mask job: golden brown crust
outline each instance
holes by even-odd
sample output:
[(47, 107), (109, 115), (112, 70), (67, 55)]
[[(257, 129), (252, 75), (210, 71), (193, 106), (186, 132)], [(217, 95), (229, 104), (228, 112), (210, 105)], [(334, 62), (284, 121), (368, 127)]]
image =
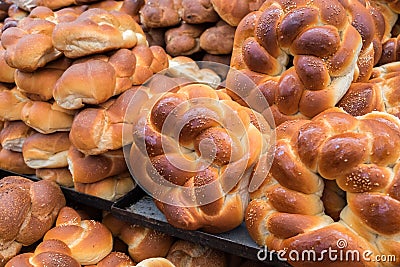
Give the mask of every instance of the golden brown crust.
[[(124, 12), (116, 11), (109, 11), (99, 8), (93, 8), (83, 12), (75, 21), (59, 23), (54, 29), (52, 36), (52, 41), (56, 49), (60, 51), (66, 56), (70, 58), (75, 58), (112, 50), (124, 48), (128, 49), (140, 44), (145, 45), (147, 44), (144, 33), (138, 23), (130, 16)], [(85, 28), (85, 31), (80, 30)]]
[(154, 257), (156, 258), (149, 258), (144, 260), (140, 262), (135, 266), (139, 267), (174, 267), (175, 265), (168, 260), (164, 258), (158, 257)]
[[(24, 95), (14, 87), (14, 88), (11, 89), (1, 88), (0, 93), (0, 97), (3, 101), (0, 101), (0, 117), (2, 121), (9, 120), (7, 121), (21, 120), (21, 112), (26, 103), (30, 102), (30, 100)], [(14, 107), (11, 110), (10, 107)]]
[(191, 55), (201, 50), (200, 44), (199, 40), (201, 35), (205, 29), (203, 25), (194, 25), (186, 23), (182, 23), (180, 26), (167, 30), (165, 34), (166, 50), (169, 55), (174, 56)]
[[(252, 195), (253, 199), (247, 207), (246, 225), (252, 238), (260, 245), (265, 245), (270, 249), (285, 249), (289, 254), (292, 249), (298, 252), (313, 250), (318, 257), (323, 257), (323, 250), (330, 248), (335, 249), (340, 245), (339, 249), (361, 253), (367, 249), (374, 253), (390, 254), (391, 248), (398, 246), (396, 241), (387, 246), (386, 237), (398, 235), (399, 229), (397, 217), (400, 210), (397, 190), (399, 165), (399, 158), (400, 122), (398, 118), (385, 112), (374, 112), (358, 117), (353, 117), (339, 108), (333, 108), (323, 112), (310, 120), (295, 121), (282, 123), (277, 129), (277, 142), (274, 161), (267, 180)], [(321, 266), (321, 264), (333, 264), (332, 260), (326, 257), (314, 264), (311, 260), (291, 262), (294, 266)], [(375, 266), (364, 258), (354, 264), (354, 266)], [(379, 242), (386, 243), (384, 252)], [(338, 243), (344, 239), (344, 244)]]
[[(2, 33), (1, 44), (6, 49), (5, 58), (7, 64), (14, 68), (15, 68), (25, 71), (33, 71), (62, 56), (62, 53), (53, 46), (52, 35), (54, 28), (58, 22), (74, 20), (79, 14), (79, 10), (67, 10), (69, 11), (64, 13), (58, 12), (54, 12), (44, 6), (35, 8), (26, 18), (21, 19), (18, 23), (17, 27), (10, 27)], [(30, 45), (33, 43), (38, 44), (34, 46)]]
[(119, 94), (128, 89), (132, 86), (132, 82), (130, 78), (134, 73), (136, 61), (135, 57), (129, 49), (120, 49), (109, 55), (102, 55), (85, 58), (75, 61), (61, 76), (57, 81), (53, 90), (53, 96), (56, 102), (62, 107), (68, 109), (78, 109), (82, 107), (86, 104), (99, 104), (104, 102), (113, 96)]
[(71, 252), (66, 244), (59, 240), (54, 239), (41, 242), (36, 248), (33, 253), (26, 253), (20, 254), (12, 258), (5, 266), (9, 267), (13, 266), (30, 267), (60, 266), (65, 266), (78, 267), (82, 266), (71, 256)]
[(72, 175), (68, 169), (69, 168), (38, 168), (40, 169), (36, 169), (35, 175), (40, 179), (53, 181), (62, 186), (69, 187), (73, 187), (73, 182)]
[(232, 1), (228, 3), (224, 1), (218, 0), (210, 0), (215, 10), (222, 19), (232, 26), (237, 26), (242, 19), (248, 14), (259, 9), (265, 0), (258, 0)]
[(31, 128), (21, 121), (5, 121), (3, 128), (0, 132), (0, 142), (2, 148), (16, 152), (22, 152), (22, 148), (26, 138), (35, 133), (35, 131)]
[(191, 267), (197, 266), (201, 267), (212, 266), (227, 266), (227, 258), (225, 253), (215, 250), (211, 248), (190, 242), (182, 240), (177, 240), (172, 246), (166, 258), (172, 262), (176, 267), (182, 267), (186, 266)]
[(159, 257), (165, 257), (170, 249), (174, 239), (170, 236), (152, 229), (151, 229), (136, 225), (127, 225), (122, 228), (119, 237), (122, 241), (128, 245), (128, 252), (131, 257), (135, 262), (139, 262), (148, 258)]
[(37, 70), (33, 72), (26, 72), (19, 70), (15, 70), (15, 83), (18, 90), (29, 97), (30, 99), (40, 101), (47, 101), (53, 99), (53, 89), (57, 81), (72, 62), (64, 57), (49, 63), (44, 67)]
[(60, 188), (55, 183), (48, 181), (42, 181), (34, 182), (28, 179), (17, 176), (9, 176), (4, 178), (0, 182), (0, 196), (1, 200), (0, 208), (0, 212), (2, 219), (0, 223), (1, 241), (2, 244), (0, 248), (1, 259), (9, 259), (17, 254), (22, 246), (28, 246), (40, 240), (44, 235), (53, 225), (60, 209), (66, 204), (64, 196)]
[(181, 18), (181, 14), (182, 5), (181, 0), (145, 0), (145, 4), (140, 11), (140, 20), (142, 24), (146, 27), (151, 28), (157, 28), (175, 26), (180, 22)]
[(219, 18), (218, 14), (216, 13), (210, 0), (196, 1), (186, 0), (182, 0), (182, 7), (183, 9), (182, 20), (188, 23), (192, 24), (211, 23), (216, 22)]
[[(233, 27), (223, 21), (219, 21), (216, 25), (207, 29), (201, 34), (200, 39), (200, 47), (208, 53), (218, 55), (227, 55), (232, 53), (235, 30), (235, 27)], [(225, 40), (222, 42), (219, 40)]]
[(135, 264), (129, 256), (124, 253), (120, 252), (112, 252), (102, 260), (96, 265), (91, 267), (130, 267), (135, 266)]
[[(54, 103), (39, 101), (30, 101), (25, 104), (21, 110), (21, 120), (26, 124), (37, 131), (43, 134), (48, 134), (58, 132), (66, 132), (70, 130), (74, 117), (74, 113), (59, 107), (54, 101)], [(47, 116), (43, 116), (44, 113)]]
[(62, 168), (68, 166), (67, 159), (67, 154), (71, 144), (69, 140), (69, 136), (67, 132), (57, 132), (59, 133), (46, 134), (36, 133), (30, 136), (26, 139), (22, 148), (22, 152), (24, 157), (24, 160), (28, 166), (35, 169), (44, 168)]
[(75, 191), (94, 196), (111, 201), (115, 201), (122, 197), (134, 188), (135, 184), (133, 179), (129, 173), (123, 173), (118, 175), (105, 178), (99, 181), (92, 183), (79, 183), (77, 182), (73, 183)]
[[(223, 91), (218, 92), (208, 85), (196, 82), (174, 87), (171, 91), (161, 95), (152, 102), (148, 112), (138, 118), (134, 131), (134, 143), (131, 148), (129, 161), (134, 177), (140, 177), (139, 181), (146, 186), (159, 179), (178, 186), (156, 191), (154, 196), (157, 206), (164, 214), (169, 223), (176, 227), (191, 230), (201, 229), (205, 231), (214, 233), (227, 231), (236, 227), (243, 221), (244, 208), (247, 204), (247, 195), (244, 191), (249, 181), (249, 176), (265, 149), (263, 141), (268, 134), (261, 133), (258, 127), (255, 113), (231, 100)], [(143, 93), (147, 94), (149, 99), (153, 94), (153, 90), (158, 90), (156, 81), (148, 90), (143, 87)], [(239, 122), (240, 126), (231, 128), (227, 118)], [(196, 105), (197, 101), (201, 101), (202, 105)], [(263, 125), (267, 131), (268, 125)], [(185, 153), (180, 154), (179, 149)]]
[(77, 150), (75, 147), (71, 146), (68, 152), (68, 167), (72, 174), (73, 179), (75, 183), (93, 183), (101, 180), (108, 177), (123, 173), (127, 170), (127, 168), (124, 157), (122, 149), (117, 150), (109, 151), (99, 155), (86, 155)]
[[(15, 68), (10, 67), (7, 63), (5, 59), (6, 50), (2, 47), (4, 46), (0, 46), (0, 67), (2, 71), (1, 70), (0, 77), (0, 82), (9, 83), (13, 83), (15, 82), (14, 78)], [(1, 35), (1, 26), (3, 25), (0, 25), (0, 37)]]
[[(312, 6), (305, 1), (297, 2), (295, 6), (283, 1), (266, 1), (259, 9), (245, 16), (237, 28), (235, 35), (231, 65), (235, 69), (251, 74), (255, 83), (262, 87), (269, 87), (268, 83), (272, 81), (276, 82), (276, 87), (270, 87), (269, 102), (273, 111), (274, 118), (277, 124), (288, 119), (309, 118), (328, 108), (333, 107), (343, 97), (354, 78), (364, 76), (368, 78), (372, 71), (373, 56), (364, 58), (372, 58), (372, 63), (368, 65), (368, 70), (357, 67), (360, 51), (364, 53), (374, 53), (372, 41), (375, 35), (375, 25), (371, 15), (364, 5), (343, 1), (343, 3), (334, 1), (328, 5), (323, 1), (314, 1)], [(240, 83), (228, 77), (227, 86), (234, 90)], [(364, 22), (354, 28), (352, 24), (361, 13)], [(363, 45), (362, 37), (365, 37), (365, 45)], [(246, 97), (251, 92), (245, 92)], [(365, 23), (366, 28), (362, 27)]]
[(0, 151), (0, 168), (3, 169), (22, 174), (34, 174), (35, 170), (31, 168), (26, 164), (24, 160), (23, 155), (21, 152), (13, 152), (13, 151), (2, 148)]
[[(57, 219), (57, 223), (55, 227), (46, 232), (43, 238), (45, 240), (57, 239), (65, 243), (71, 251), (71, 256), (77, 260), (82, 265), (96, 264), (108, 255), (112, 249), (112, 236), (110, 231), (100, 222), (92, 220), (81, 220), (81, 217), (69, 207), (66, 212), (70, 215), (67, 216), (68, 219), (64, 218)], [(60, 212), (60, 216), (64, 216), (63, 208)]]

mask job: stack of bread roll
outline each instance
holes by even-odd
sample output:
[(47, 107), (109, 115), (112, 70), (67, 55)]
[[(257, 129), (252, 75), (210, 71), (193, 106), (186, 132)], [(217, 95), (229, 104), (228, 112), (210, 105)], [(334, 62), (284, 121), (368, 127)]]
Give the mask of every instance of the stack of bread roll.
[(252, 1), (235, 1), (228, 3), (224, 1), (217, 1), (211, 0), (201, 1), (181, 0), (177, 1), (167, 0), (145, 0), (143, 5), (140, 10), (140, 22), (149, 38), (157, 44), (163, 46), (170, 55), (175, 56), (190, 56), (207, 61), (214, 61), (229, 65), (230, 61), (230, 56), (232, 52), (234, 35), (236, 27), (241, 19), (247, 14), (252, 11), (257, 10), (263, 1), (262, 0)]
[[(135, 1), (87, 1), (79, 2), (57, 1), (15, 1), (8, 6), (9, 10), (15, 7), (26, 12), (26, 16), (14, 21), (14, 25), (4, 25), (1, 37), (0, 65), (2, 69), (0, 78), (2, 83), (1, 120), (7, 122), (23, 122), (14, 124), (27, 129), (14, 132), (14, 136), (7, 136), (10, 131), (5, 130), (3, 136), (5, 147), (1, 163), (2, 168), (26, 174), (35, 174), (40, 178), (53, 180), (64, 186), (74, 187), (77, 191), (97, 196), (109, 200), (116, 200), (132, 189), (134, 185), (132, 178), (127, 170), (122, 151), (122, 127), (124, 123), (124, 112), (134, 91), (133, 86), (140, 85), (155, 73), (167, 67), (169, 58), (163, 48), (156, 46), (149, 46), (144, 33), (136, 21), (138, 5)], [(10, 146), (10, 140), (18, 143)], [(32, 41), (38, 45), (32, 47)], [(23, 166), (16, 166), (19, 161)], [(14, 160), (8, 155), (12, 153)]]

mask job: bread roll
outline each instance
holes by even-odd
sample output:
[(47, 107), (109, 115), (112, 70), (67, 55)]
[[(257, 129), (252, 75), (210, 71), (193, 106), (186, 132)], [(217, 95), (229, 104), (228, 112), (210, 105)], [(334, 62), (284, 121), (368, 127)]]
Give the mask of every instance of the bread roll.
[[(10, 27), (2, 33), (1, 40), (2, 46), (6, 49), (5, 58), (7, 64), (14, 68), (15, 68), (25, 71), (33, 71), (62, 56), (62, 53), (53, 46), (52, 35), (55, 25), (60, 21), (71, 20), (75, 19), (79, 14), (79, 11), (72, 9), (67, 14), (54, 12), (45, 7), (36, 7), (29, 15), (29, 16), (20, 20), (17, 27)], [(30, 45), (33, 43), (37, 44), (34, 46)]]
[(123, 137), (123, 131), (124, 127), (128, 127), (128, 122), (125, 122), (125, 115), (133, 97), (137, 89), (130, 89), (123, 93), (110, 105), (104, 108), (88, 108), (84, 109), (75, 116), (71, 128), (69, 136), (74, 147), (83, 153), (89, 155), (98, 155), (110, 150), (114, 150), (122, 148), (129, 140), (124, 142)]
[[(5, 55), (6, 51), (1, 45), (0, 48), (0, 69), (2, 70), (0, 73), (0, 82), (9, 83), (13, 83), (15, 82), (14, 78), (15, 68), (10, 67), (5, 60)], [(0, 31), (1, 34), (1, 30)]]
[(5, 262), (16, 255), (23, 246), (28, 246), (40, 240), (48, 230), (52, 227), (61, 208), (65, 206), (66, 202), (63, 194), (59, 187), (55, 183), (48, 181), (42, 181), (34, 182), (28, 179), (17, 176), (9, 176), (0, 180), (0, 212), (2, 219), (0, 222), (0, 266), (4, 266)]
[(133, 85), (141, 85), (145, 82), (154, 74), (160, 72), (165, 69), (169, 66), (168, 56), (165, 50), (160, 46), (152, 46), (148, 47), (143, 45), (140, 45), (133, 48), (132, 51), (136, 58), (136, 65), (134, 73), (132, 77)]
[(183, 8), (182, 20), (190, 24), (212, 23), (218, 21), (219, 17), (214, 9), (212, 4), (210, 0), (200, 1), (182, 0), (182, 10)]
[(10, 90), (11, 89), (5, 89), (5, 88), (0, 90), (0, 119), (4, 121), (7, 120), (9, 121), (20, 120), (22, 119), (21, 114), (21, 112), (23, 108), (26, 103), (30, 102), (30, 100), (20, 92), (19, 92), (15, 87)]
[(38, 168), (40, 169), (36, 169), (35, 173), (36, 177), (40, 179), (53, 181), (62, 186), (67, 187), (73, 187), (73, 182), (72, 175), (68, 169), (69, 168)]
[[(235, 27), (233, 27), (221, 20), (214, 26), (207, 29), (201, 34), (200, 39), (200, 47), (208, 53), (213, 54), (220, 55), (218, 54), (223, 54), (223, 55), (232, 53), (235, 30)], [(224, 42), (219, 41), (223, 38)]]
[(69, 140), (69, 136), (67, 132), (59, 132), (57, 133), (48, 134), (36, 133), (30, 136), (26, 139), (22, 148), (22, 151), (25, 163), (30, 167), (35, 169), (44, 168), (62, 168), (68, 166), (67, 157), (68, 151), (71, 145)]
[(16, 152), (22, 152), (22, 148), (25, 141), (28, 137), (36, 132), (31, 128), (21, 121), (6, 121), (3, 128), (0, 132), (0, 141), (2, 148)]
[(113, 251), (96, 265), (87, 265), (87, 267), (129, 267), (136, 266), (134, 262), (131, 260), (129, 256), (124, 253), (120, 252), (115, 252)]
[(84, 193), (85, 194), (94, 196), (111, 201), (115, 201), (127, 194), (127, 193), (133, 189), (135, 185), (134, 181), (129, 172), (128, 172), (113, 176), (107, 177), (99, 181), (92, 183), (80, 183), (74, 182), (74, 189), (78, 192)]
[(180, 23), (181, 19), (182, 5), (181, 0), (145, 0), (145, 4), (143, 6), (140, 10), (140, 20), (143, 25), (148, 28), (158, 28), (169, 27), (174, 26)]
[(228, 266), (227, 257), (224, 252), (217, 251), (211, 248), (183, 240), (177, 240), (172, 246), (166, 258), (170, 261), (177, 267), (195, 267), (222, 266), (220, 267)]
[(26, 72), (19, 70), (15, 70), (15, 84), (17, 85), (17, 89), (29, 97), (30, 99), (40, 101), (47, 101), (53, 98), (53, 89), (57, 81), (61, 76), (66, 69), (70, 66), (71, 62), (68, 58), (62, 57), (62, 58), (49, 63), (44, 67), (37, 70), (33, 72)]
[(20, 174), (34, 174), (35, 170), (31, 168), (26, 164), (24, 160), (23, 155), (21, 152), (13, 152), (13, 151), (2, 148), (0, 151), (0, 169), (2, 169), (6, 170)]
[(105, 178), (123, 173), (127, 171), (127, 167), (122, 149), (118, 150), (109, 151), (99, 155), (86, 155), (78, 151), (75, 147), (71, 146), (68, 152), (68, 167), (72, 175), (74, 183), (92, 183), (97, 182)]
[(73, 209), (69, 207), (64, 207), (60, 212), (56, 222), (56, 226), (48, 231), (46, 233), (43, 238), (44, 241), (54, 239), (64, 242), (71, 249), (71, 256), (77, 260), (82, 265), (87, 265), (96, 264), (107, 256), (112, 251), (113, 242), (111, 232), (100, 222), (93, 220), (82, 220), (79, 214)]
[(139, 23), (140, 22), (139, 15), (139, 11), (144, 4), (144, 0), (127, 0), (119, 1), (109, 0), (105, 0), (107, 1), (102, 1), (91, 4), (90, 4), (88, 8), (99, 8), (104, 9), (108, 11), (114, 10), (126, 13), (127, 14), (134, 18), (135, 21)]
[(265, 1), (266, 0), (240, 0), (232, 1), (228, 3), (222, 0), (210, 0), (212, 4), (214, 9), (223, 20), (232, 26), (237, 26), (242, 19), (248, 14), (254, 11), (258, 10)]
[[(74, 112), (69, 111), (59, 107), (54, 101), (54, 103), (39, 101), (30, 101), (25, 104), (21, 110), (21, 120), (29, 126), (34, 129), (40, 133), (44, 134), (48, 134), (58, 132), (66, 132), (70, 130), (73, 120), (74, 116)], [(44, 113), (47, 116), (43, 116)]]
[(130, 50), (126, 49), (120, 49), (107, 56), (106, 55), (90, 57), (75, 61), (73, 65), (66, 70), (57, 81), (53, 90), (53, 96), (58, 105), (66, 109), (78, 109), (82, 107), (86, 104), (99, 104), (104, 102), (113, 96), (117, 95), (130, 88), (132, 85), (131, 77), (135, 71), (136, 59)]
[(20, 254), (14, 257), (6, 263), (5, 267), (11, 267), (15, 266), (24, 267), (37, 267), (60, 266), (78, 267), (82, 266), (71, 256), (71, 252), (67, 245), (61, 241), (53, 239), (41, 242), (36, 248), (33, 253), (26, 253)]
[(195, 25), (186, 23), (182, 23), (180, 26), (173, 28), (167, 30), (165, 34), (166, 50), (169, 55), (174, 56), (184, 56), (191, 55), (197, 52), (201, 51), (199, 39), (205, 28), (203, 25)]
[(167, 254), (172, 244), (174, 239), (170, 236), (155, 230), (137, 225), (130, 224), (117, 218), (110, 213), (104, 216), (102, 222), (109, 228), (113, 235), (121, 240), (128, 245), (128, 252), (132, 259), (137, 262), (154, 257), (165, 257)]
[[(76, 20), (69, 22), (59, 23), (54, 29), (52, 37), (52, 41), (56, 49), (62, 52), (66, 56), (70, 58), (76, 58), (93, 54), (124, 48), (131, 48), (139, 44), (147, 45), (144, 33), (138, 23), (130, 16), (124, 12), (116, 11), (108, 11), (98, 8), (92, 8), (82, 13)], [(80, 30), (85, 28), (85, 31)]]

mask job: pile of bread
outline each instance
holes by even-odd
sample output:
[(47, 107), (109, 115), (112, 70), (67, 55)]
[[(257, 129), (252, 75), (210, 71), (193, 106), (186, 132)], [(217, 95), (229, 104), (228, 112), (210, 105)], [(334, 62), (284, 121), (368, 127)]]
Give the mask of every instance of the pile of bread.
[(37, 182), (18, 176), (7, 176), (0, 181), (0, 266), (36, 267), (55, 266), (125, 267), (138, 266), (148, 267), (225, 266), (256, 266), (257, 263), (194, 243), (174, 238), (165, 234), (151, 229), (128, 223), (117, 218), (110, 213), (98, 210), (87, 210), (84, 205), (69, 207), (59, 186), (53, 181), (42, 180)]
[[(138, 176), (151, 177), (153, 172), (168, 182), (189, 190), (162, 192), (174, 200), (170, 203), (155, 201), (171, 225), (188, 230), (200, 229), (212, 233), (229, 231), (244, 221), (251, 236), (257, 243), (272, 249), (298, 252), (314, 250), (318, 253), (329, 248), (396, 256), (397, 261), (384, 266), (399, 265), (400, 207), (399, 177), (400, 109), (399, 85), (400, 81), (400, 1), (395, 0), (231, 1), (160, 0), (126, 1), (9, 1), (0, 1), (2, 25), (0, 55), (0, 118), (3, 123), (1, 133), (0, 168), (53, 180), (65, 186), (74, 186), (76, 190), (111, 200), (119, 198), (135, 186), (128, 168), (134, 166)], [(197, 69), (185, 69), (177, 74), (199, 78), (203, 82), (178, 84), (133, 123), (124, 116), (138, 92), (148, 101), (167, 86), (178, 82), (162, 79), (146, 88), (140, 86), (157, 72), (192, 60), (207, 60), (226, 63), (231, 67), (224, 82), (216, 87), (205, 85), (205, 75)], [(210, 164), (199, 172), (177, 170), (168, 160), (203, 158), (200, 145), (204, 140), (214, 141), (213, 159), (206, 159)], [(174, 123), (183, 127), (178, 141), (169, 142), (163, 131), (164, 121), (183, 103), (191, 103), (179, 114), (189, 119), (185, 125), (179, 118)], [(206, 116), (229, 122), (228, 112), (221, 106), (228, 106), (243, 126), (250, 142), (243, 143), (243, 130), (237, 132)], [(329, 260), (326, 254), (323, 262), (291, 262), (296, 266), (341, 265)], [(131, 166), (127, 165), (122, 148), (131, 144)], [(380, 266), (377, 262), (362, 259), (351, 266)], [(201, 111), (194, 103), (199, 98), (210, 99)], [(198, 188), (214, 182), (218, 185), (207, 192)], [(263, 183), (254, 189), (249, 185), (263, 175)], [(212, 192), (217, 198), (204, 204), (204, 196)], [(260, 98), (267, 104), (263, 107), (253, 108)], [(146, 110), (148, 103), (140, 103), (136, 112)], [(129, 138), (121, 138), (125, 130), (135, 134)], [(274, 142), (272, 151), (260, 144)], [(338, 239), (346, 241), (346, 247), (338, 248)], [(241, 178), (233, 182), (227, 178), (238, 174)], [(165, 153), (166, 148), (185, 153)], [(258, 123), (263, 116), (267, 124)], [(223, 174), (229, 167), (232, 173)], [(267, 131), (274, 128), (274, 136)]]

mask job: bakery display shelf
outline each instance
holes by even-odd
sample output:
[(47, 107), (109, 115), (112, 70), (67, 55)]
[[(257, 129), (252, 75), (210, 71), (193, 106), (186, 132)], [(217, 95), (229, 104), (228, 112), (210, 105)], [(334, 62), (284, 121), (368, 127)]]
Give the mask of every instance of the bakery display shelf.
[(114, 216), (122, 220), (145, 227), (151, 228), (172, 236), (189, 241), (214, 248), (225, 252), (243, 257), (252, 260), (258, 260), (257, 254), (266, 258), (265, 262), (265, 266), (285, 267), (290, 267), (289, 263), (279, 261), (275, 255), (264, 254), (265, 250), (256, 244), (250, 237), (244, 224), (241, 225), (235, 229), (225, 233), (217, 234), (211, 234), (200, 231), (189, 231), (176, 228), (169, 224), (162, 213), (159, 211), (151, 197), (150, 197), (138, 186), (131, 191), (112, 205), (111, 210)]
[[(110, 211), (112, 206), (114, 202), (103, 199), (93, 196), (78, 192), (71, 188), (60, 186), (64, 194), (67, 201), (69, 200), (86, 205), (86, 206), (106, 211)], [(0, 168), (0, 178), (15, 175), (27, 178), (31, 180), (36, 181), (41, 180), (34, 175), (21, 174), (6, 170)]]

